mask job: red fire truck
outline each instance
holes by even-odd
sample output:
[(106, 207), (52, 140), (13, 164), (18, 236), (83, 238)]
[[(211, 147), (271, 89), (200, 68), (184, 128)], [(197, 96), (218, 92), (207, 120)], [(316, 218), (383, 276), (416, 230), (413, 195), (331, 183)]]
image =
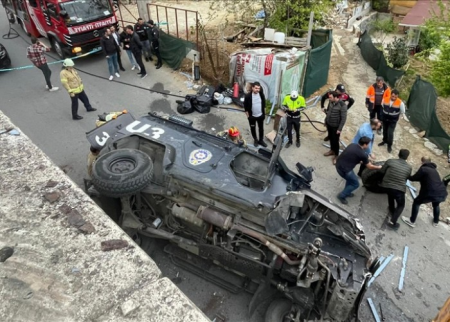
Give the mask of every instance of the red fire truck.
[(99, 42), (105, 27), (112, 25), (117, 25), (117, 20), (110, 0), (1, 0), (5, 8), (10, 21), (17, 21), (28, 35), (39, 37), (43, 36), (49, 39), (55, 52), (62, 58), (78, 55), (85, 53), (100, 46)]

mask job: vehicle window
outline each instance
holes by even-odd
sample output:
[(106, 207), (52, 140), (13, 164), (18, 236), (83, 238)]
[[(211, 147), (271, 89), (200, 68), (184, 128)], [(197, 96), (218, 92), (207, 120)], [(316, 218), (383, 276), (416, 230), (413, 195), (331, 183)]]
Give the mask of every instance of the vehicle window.
[(54, 3), (53, 3), (46, 1), (46, 5), (49, 15), (57, 19), (59, 19), (59, 17), (57, 13), (57, 9)]
[(33, 7), (38, 7), (38, 0), (29, 0), (29, 4)]
[(84, 22), (88, 22), (96, 20), (100, 18), (105, 18), (111, 16), (113, 13), (110, 2), (107, 0), (76, 0), (68, 2), (60, 3), (60, 9), (66, 13), (64, 18), (67, 25), (79, 24)]

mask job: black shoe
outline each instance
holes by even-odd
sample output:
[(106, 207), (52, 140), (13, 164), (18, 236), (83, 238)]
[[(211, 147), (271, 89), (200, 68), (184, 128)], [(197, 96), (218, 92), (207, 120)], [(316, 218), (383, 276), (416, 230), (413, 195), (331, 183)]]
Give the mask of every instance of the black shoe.
[(329, 136), (326, 136), (324, 139), (324, 141), (329, 141)]
[(121, 72), (122, 71), (124, 71), (126, 70), (122, 67), (120, 67)]
[(142, 75), (142, 72), (140, 72), (138, 73), (136, 74), (140, 76)]
[(145, 57), (145, 61), (148, 62), (149, 60), (149, 58), (147, 57)]
[(143, 78), (147, 77), (147, 74), (143, 74), (142, 76), (141, 74), (141, 79), (145, 79)]
[(379, 143), (378, 146), (382, 146), (386, 144), (383, 140), (382, 142)]
[(150, 56), (148, 59), (151, 61), (153, 61), (153, 58)]
[(78, 115), (74, 117), (73, 116), (73, 120), (79, 120), (83, 119), (83, 117)]
[(386, 224), (387, 226), (388, 227), (394, 230), (398, 230), (400, 226), (400, 224), (399, 223), (395, 223), (395, 224), (391, 221), (390, 221)]
[(259, 141), (258, 140), (254, 140), (254, 146), (257, 147), (258, 147), (259, 143)]
[(300, 140), (297, 140), (296, 142), (296, 146), (298, 149), (301, 145)]
[(288, 142), (285, 147), (286, 149), (290, 147), (292, 144), (292, 142)]
[(345, 198), (341, 198), (338, 194), (337, 198), (341, 203), (347, 205), (348, 203), (348, 202)]
[(95, 108), (90, 108), (92, 109), (87, 109), (87, 112), (92, 112), (98, 110)]
[(392, 148), (393, 147), (389, 146), (387, 148), (388, 153), (391, 153), (392, 152)]
[(267, 144), (262, 140), (260, 140), (259, 143), (261, 146), (266, 147), (267, 147)]
[(156, 69), (160, 69), (162, 66), (163, 65), (158, 65), (157, 64)]

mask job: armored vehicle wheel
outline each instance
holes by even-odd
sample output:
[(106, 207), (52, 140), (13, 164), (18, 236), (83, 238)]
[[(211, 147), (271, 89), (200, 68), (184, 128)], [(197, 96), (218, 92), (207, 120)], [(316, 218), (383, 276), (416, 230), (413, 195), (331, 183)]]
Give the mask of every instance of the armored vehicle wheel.
[(273, 300), (269, 306), (266, 312), (265, 317), (265, 322), (287, 322), (296, 321), (295, 318), (298, 313), (297, 310), (294, 309), (293, 304), (290, 300), (282, 298)]
[(92, 180), (93, 184), (100, 194), (110, 197), (117, 198), (134, 194), (142, 190), (150, 183), (153, 172), (153, 163), (149, 156), (143, 152), (135, 149), (121, 149), (112, 151), (100, 156), (93, 165)]

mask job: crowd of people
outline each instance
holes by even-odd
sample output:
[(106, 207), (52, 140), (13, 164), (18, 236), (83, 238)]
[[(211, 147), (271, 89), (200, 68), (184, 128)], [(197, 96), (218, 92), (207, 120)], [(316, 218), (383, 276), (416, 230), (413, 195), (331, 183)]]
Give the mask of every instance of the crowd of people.
[[(126, 52), (131, 65), (131, 70), (139, 69), (137, 74), (142, 80), (148, 75), (142, 57), (148, 62), (153, 60), (152, 51), (157, 59), (155, 65), (157, 70), (162, 67), (162, 60), (160, 52), (160, 32), (152, 19), (146, 23), (141, 17), (134, 26), (128, 24), (121, 33), (115, 26), (106, 27), (100, 40), (101, 47), (106, 59), (109, 73), (109, 81), (120, 77), (120, 71), (125, 71), (122, 62), (122, 52)], [(68, 58), (63, 61), (63, 67), (60, 73), (60, 79), (63, 86), (67, 91), (71, 99), (72, 120), (79, 120), (84, 118), (78, 114), (78, 100), (81, 100), (88, 112), (97, 110), (91, 106), (83, 85), (81, 78), (74, 68), (75, 64), (72, 59)], [(36, 67), (42, 71), (46, 82), (46, 90), (53, 92), (59, 89), (51, 84), (51, 71), (47, 63), (45, 53), (51, 50), (43, 44), (35, 37), (31, 37), (32, 45), (27, 48), (27, 56), (33, 64)]]

